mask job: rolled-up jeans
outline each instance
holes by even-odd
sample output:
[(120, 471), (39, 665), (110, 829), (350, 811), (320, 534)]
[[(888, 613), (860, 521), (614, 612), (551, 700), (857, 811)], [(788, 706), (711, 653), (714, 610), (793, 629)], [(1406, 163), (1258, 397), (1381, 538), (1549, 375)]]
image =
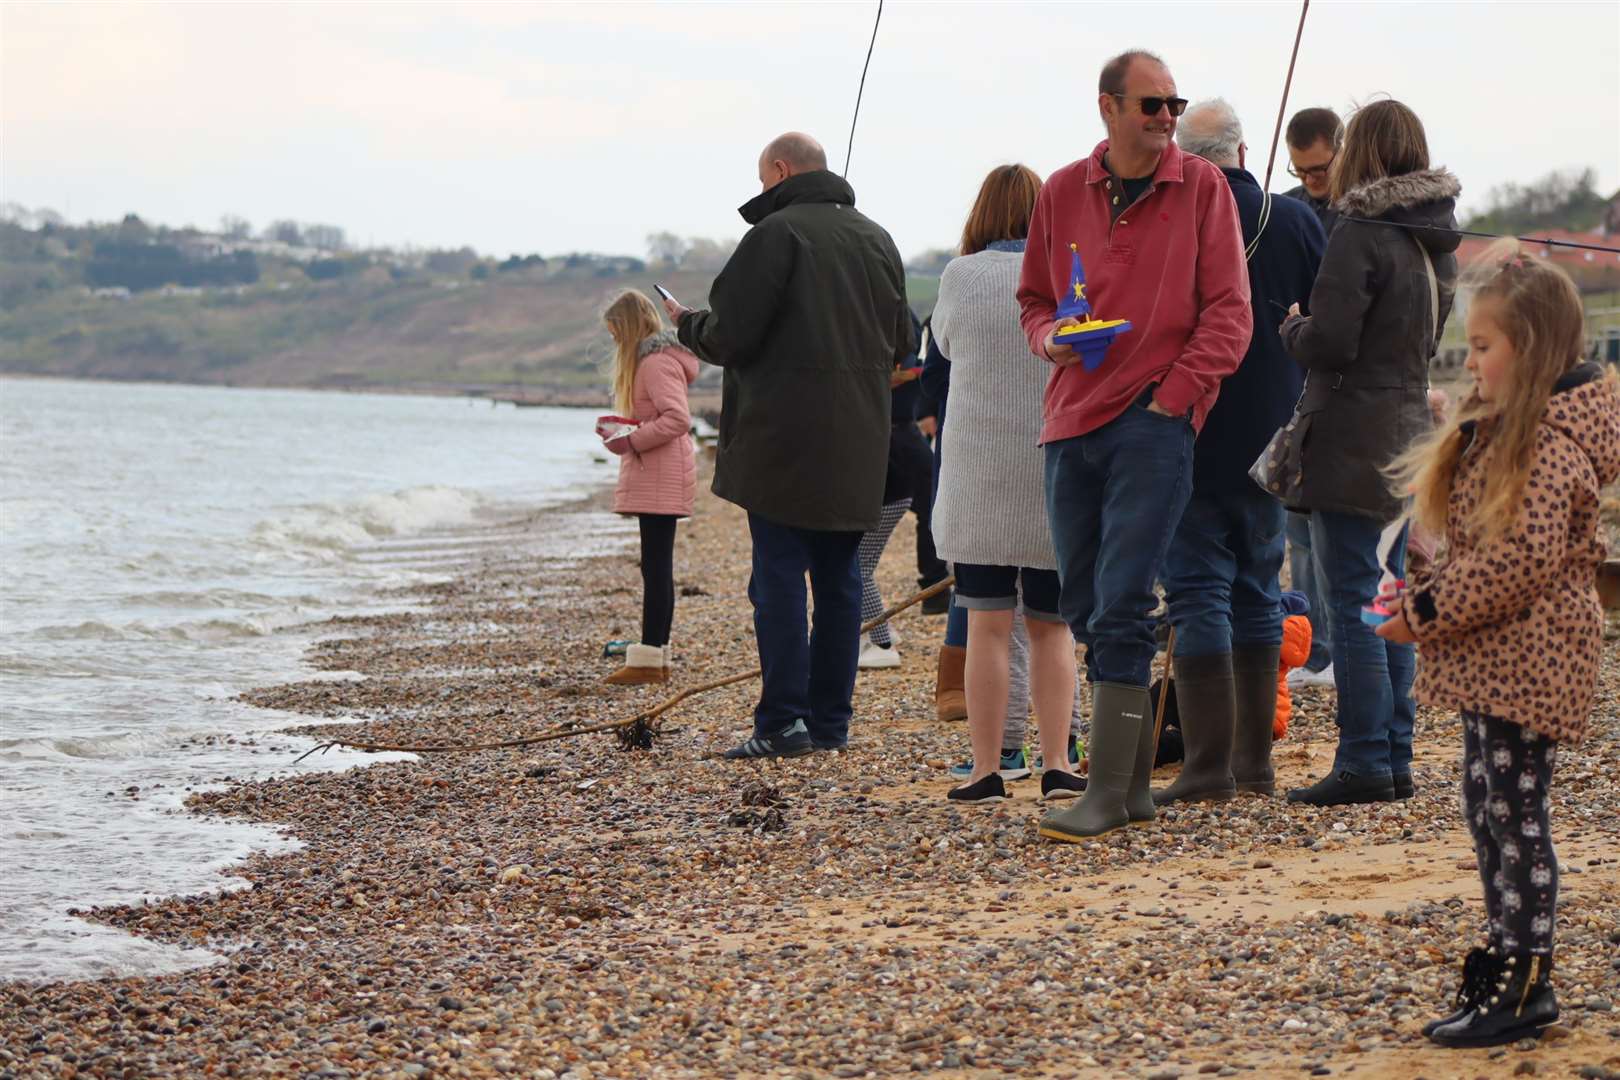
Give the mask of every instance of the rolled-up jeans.
[(1086, 646), (1087, 677), (1092, 681), (1147, 687), (1156, 648), (1155, 625), (1149, 614), (1158, 605), (1154, 587), (1191, 490), (1194, 430), (1188, 417), (1162, 415), (1146, 408), (1151, 399), (1151, 388), (1119, 416), (1093, 432), (1045, 444), (1045, 494), (1061, 584), (1061, 613), (1078, 641)]
[[(1368, 516), (1317, 510), (1311, 514), (1312, 545), (1327, 582), (1333, 615), (1332, 650), (1339, 736), (1334, 768), (1363, 778), (1410, 774), (1415, 707), (1411, 693), (1416, 671), (1416, 646), (1388, 643), (1361, 619), (1362, 608), (1377, 596), (1381, 572), (1376, 549), (1384, 524)], [(1406, 538), (1404, 531), (1389, 559), (1396, 574), (1404, 573)]]

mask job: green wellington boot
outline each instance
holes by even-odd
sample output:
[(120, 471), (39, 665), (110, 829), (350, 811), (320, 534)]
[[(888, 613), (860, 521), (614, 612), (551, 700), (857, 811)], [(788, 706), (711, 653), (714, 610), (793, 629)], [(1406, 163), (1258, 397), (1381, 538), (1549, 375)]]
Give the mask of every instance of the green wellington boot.
[(1185, 759), (1179, 775), (1169, 786), (1152, 792), (1152, 800), (1158, 807), (1182, 801), (1228, 801), (1236, 796), (1231, 764), (1235, 718), (1233, 658), (1232, 653), (1174, 658), (1175, 687), (1185, 747)]
[(1232, 656), (1236, 712), (1232, 751), (1231, 769), (1237, 791), (1265, 795), (1275, 795), (1275, 781), (1271, 755), (1277, 702), (1277, 684), (1280, 661), (1280, 646), (1235, 647)]
[(1146, 778), (1152, 768), (1152, 719), (1148, 706), (1148, 688), (1107, 682), (1095, 685), (1087, 789), (1070, 807), (1044, 815), (1038, 830), (1043, 837), (1064, 842), (1078, 842), (1116, 830), (1134, 819), (1126, 807), (1146, 750), (1146, 772), (1140, 785), (1145, 803), (1146, 820), (1153, 819), (1152, 799), (1146, 795)]

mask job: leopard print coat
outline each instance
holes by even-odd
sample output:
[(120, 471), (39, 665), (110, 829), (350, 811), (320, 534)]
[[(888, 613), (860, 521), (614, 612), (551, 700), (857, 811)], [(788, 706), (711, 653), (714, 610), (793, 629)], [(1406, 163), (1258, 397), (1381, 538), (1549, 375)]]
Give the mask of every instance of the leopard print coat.
[(1519, 520), (1505, 534), (1483, 543), (1465, 525), (1484, 493), (1483, 451), (1492, 437), (1489, 421), (1479, 423), (1458, 467), (1449, 502), (1446, 552), (1406, 598), (1407, 620), (1418, 640), (1422, 660), (1414, 694), (1426, 704), (1493, 715), (1563, 742), (1578, 743), (1585, 734), (1594, 697), (1601, 653), (1603, 618), (1595, 587), (1597, 570), (1607, 553), (1599, 518), (1599, 489), (1620, 477), (1620, 384), (1593, 364), (1582, 364), (1563, 378), (1551, 397), (1537, 439)]

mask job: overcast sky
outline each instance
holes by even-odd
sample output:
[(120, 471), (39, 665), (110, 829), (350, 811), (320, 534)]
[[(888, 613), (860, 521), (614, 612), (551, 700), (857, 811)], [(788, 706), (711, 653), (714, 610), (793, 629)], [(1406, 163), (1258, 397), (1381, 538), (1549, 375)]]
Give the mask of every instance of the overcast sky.
[[(0, 11), (0, 168), (4, 199), (100, 221), (135, 212), (155, 222), (213, 227), (223, 214), (337, 223), (359, 244), (475, 247), (484, 253), (595, 251), (642, 254), (649, 231), (734, 238), (745, 229), (734, 208), (757, 192), (755, 158), (772, 135), (796, 127), (820, 137), (839, 171), (876, 2), (793, 4), (730, 4), (4, 4)], [(872, 61), (849, 175), (860, 207), (890, 230), (905, 255), (953, 243), (983, 173), (1000, 162), (1023, 161), (1043, 174), (1088, 152), (1101, 137), (1094, 87), (1102, 60), (1125, 47), (1146, 46), (1166, 57), (1184, 97), (1225, 96), (1245, 121), (1252, 171), (1263, 175), (1299, 3), (929, 3), (888, 0)], [(1433, 159), (1461, 177), (1465, 210), (1501, 182), (1530, 180), (1552, 169), (1593, 165), (1606, 192), (1620, 186), (1620, 3), (1342, 2), (1319, 1), (1311, 6), (1289, 106), (1347, 107), (1380, 93), (1401, 98), (1426, 121)], [(1272, 188), (1292, 186), (1280, 150)]]

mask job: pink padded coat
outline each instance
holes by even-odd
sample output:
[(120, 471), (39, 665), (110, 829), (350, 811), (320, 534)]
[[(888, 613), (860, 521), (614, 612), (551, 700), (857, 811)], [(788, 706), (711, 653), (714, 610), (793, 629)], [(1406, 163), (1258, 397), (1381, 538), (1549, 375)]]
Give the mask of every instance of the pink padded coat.
[(696, 486), (696, 467), (686, 390), (699, 374), (699, 362), (693, 354), (679, 345), (673, 334), (661, 333), (643, 341), (633, 388), (633, 417), (641, 425), (627, 438), (605, 444), (622, 458), (613, 511), (624, 514), (692, 515)]

